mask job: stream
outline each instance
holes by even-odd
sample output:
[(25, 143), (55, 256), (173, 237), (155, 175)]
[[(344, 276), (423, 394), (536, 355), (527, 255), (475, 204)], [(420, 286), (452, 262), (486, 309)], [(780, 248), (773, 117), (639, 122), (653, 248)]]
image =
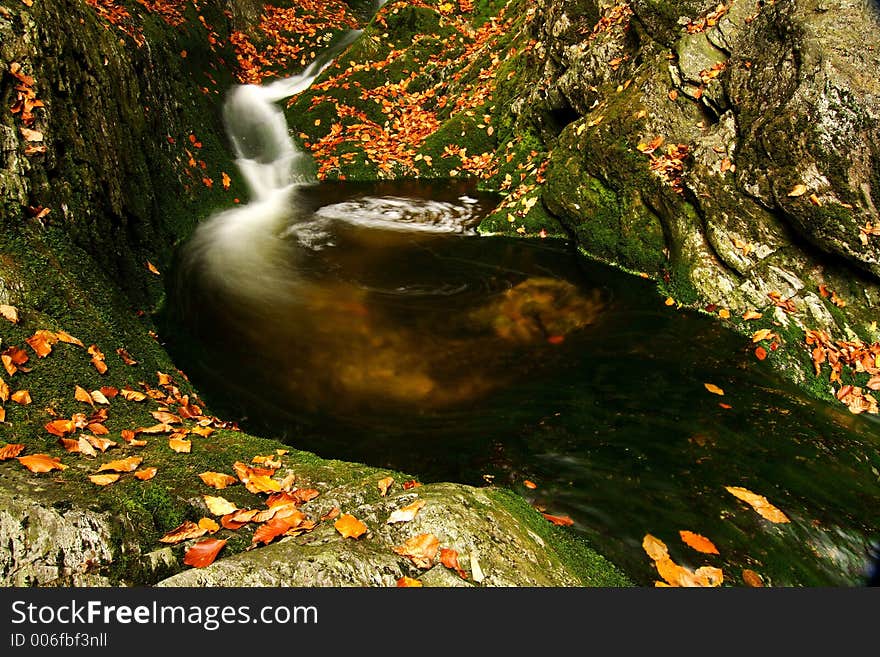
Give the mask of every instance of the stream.
[[(280, 436), (294, 447), (332, 458), (407, 471), (426, 481), (509, 486), (546, 513), (573, 519), (567, 530), (581, 535), (642, 586), (660, 578), (641, 545), (646, 533), (665, 541), (675, 562), (693, 569), (705, 565), (723, 568), (725, 584), (743, 585), (742, 569), (757, 571), (765, 584), (776, 586), (854, 586), (864, 581), (869, 546), (880, 537), (880, 427), (876, 419), (808, 398), (754, 358), (750, 343), (706, 316), (664, 306), (650, 282), (582, 258), (568, 241), (478, 236), (475, 227), (499, 200), (466, 182), (317, 183), (308, 173), (310, 161), (292, 144), (278, 101), (307, 87), (333, 57), (331, 51), (298, 76), (263, 87), (239, 87), (229, 94), (224, 114), (241, 173), (249, 185), (251, 201), (206, 219), (182, 248), (169, 290), (169, 350), (215, 411), (253, 433)], [(792, 521), (772, 524), (726, 491), (736, 485), (765, 496)], [(698, 554), (678, 537), (682, 529), (709, 537), (721, 554)], [(704, 382), (724, 389), (723, 398), (707, 392)]]

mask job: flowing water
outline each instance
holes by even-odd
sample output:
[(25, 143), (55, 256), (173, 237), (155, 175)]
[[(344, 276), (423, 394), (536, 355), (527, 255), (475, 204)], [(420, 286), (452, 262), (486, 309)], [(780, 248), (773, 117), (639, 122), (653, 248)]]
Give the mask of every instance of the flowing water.
[[(225, 115), (232, 145), (251, 192), (250, 202), (207, 219), (181, 252), (175, 287), (169, 290), (172, 352), (212, 405), (251, 431), (283, 436), (294, 446), (321, 455), (413, 472), (423, 481), (446, 480), (513, 487), (540, 509), (575, 520), (570, 530), (583, 535), (642, 585), (658, 578), (640, 543), (648, 532), (665, 541), (678, 564), (721, 566), (729, 583), (741, 585), (743, 568), (754, 570), (772, 585), (854, 585), (863, 580), (869, 544), (880, 536), (880, 432), (876, 421), (806, 397), (773, 374), (768, 364), (756, 361), (745, 341), (706, 317), (665, 307), (648, 282), (584, 260), (566, 243), (477, 236), (473, 228), (497, 201), (462, 182), (316, 183), (307, 173), (309, 161), (291, 142), (277, 101), (308, 86), (333, 53), (297, 77), (264, 87), (241, 87), (230, 92)], [(740, 486), (765, 496), (789, 516), (791, 523), (773, 524), (727, 493), (726, 486)], [(701, 555), (680, 542), (680, 529), (710, 537), (722, 554)], [(724, 388), (724, 398), (706, 392), (705, 381)]]

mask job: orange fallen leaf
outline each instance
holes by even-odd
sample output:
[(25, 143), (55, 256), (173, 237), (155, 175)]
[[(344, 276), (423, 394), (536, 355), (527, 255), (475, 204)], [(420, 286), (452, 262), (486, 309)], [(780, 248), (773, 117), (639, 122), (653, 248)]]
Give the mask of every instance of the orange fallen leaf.
[(53, 457), (43, 453), (17, 457), (20, 463), (29, 470), (34, 473), (42, 473), (57, 469), (62, 470), (66, 469), (68, 466), (61, 463), (59, 457)]
[(559, 516), (553, 515), (546, 513), (542, 513), (543, 517), (552, 523), (559, 526), (569, 526), (574, 524), (574, 520), (567, 516)]
[(123, 348), (117, 348), (116, 352), (126, 365), (133, 366), (137, 365), (139, 362), (132, 358), (130, 354)]
[(722, 396), (724, 395), (724, 390), (719, 387), (713, 384), (709, 383), (704, 383), (704, 388), (711, 393)]
[(103, 474), (105, 475), (98, 474), (90, 475), (89, 478), (94, 484), (101, 486), (105, 486), (111, 484), (115, 482), (119, 479), (121, 475), (117, 473), (111, 474)]
[(162, 423), (167, 424), (178, 424), (182, 422), (180, 417), (166, 411), (154, 411), (150, 413), (155, 419)]
[(764, 585), (763, 580), (760, 575), (756, 572), (752, 570), (748, 569), (743, 569), (742, 573), (742, 577), (745, 584), (751, 587), (763, 587)]
[(326, 520), (330, 520), (334, 519), (339, 516), (341, 511), (338, 507), (334, 507), (332, 508), (320, 518), (322, 521)]
[(404, 576), (399, 578), (396, 582), (396, 587), (423, 587), (423, 583), (419, 580), (406, 576)]
[(222, 489), (237, 482), (236, 478), (226, 474), (210, 471), (206, 471), (198, 475), (205, 484), (217, 489)]
[(204, 495), (203, 498), (207, 507), (212, 514), (216, 516), (222, 516), (233, 513), (238, 510), (237, 506), (223, 497)]
[(0, 461), (7, 460), (18, 456), (25, 448), (25, 444), (9, 443), (0, 448)]
[(334, 524), (335, 529), (345, 538), (352, 538), (356, 539), (363, 535), (367, 530), (367, 526), (362, 522), (352, 515), (348, 514), (343, 514), (338, 518)]
[(75, 400), (94, 406), (94, 401), (89, 392), (77, 384), (75, 387)]
[(290, 515), (282, 517), (275, 517), (259, 526), (255, 531), (252, 540), (253, 544), (259, 543), (268, 544), (277, 537), (282, 535), (296, 527), (305, 519), (305, 515), (300, 512), (297, 512)]
[(431, 567), (437, 554), (439, 547), (439, 539), (431, 533), (417, 535), (409, 539), (402, 546), (398, 546), (391, 548), (394, 552), (402, 556), (408, 557), (418, 568), (427, 569)]
[(184, 559), (184, 564), (200, 568), (205, 567), (211, 564), (228, 541), (220, 539), (206, 539), (190, 547), (186, 552)]
[(157, 472), (157, 467), (147, 467), (134, 472), (134, 477), (140, 480), (145, 481), (151, 479), (156, 476)]
[(214, 533), (220, 529), (220, 525), (212, 519), (207, 517), (202, 517), (198, 522), (198, 526), (203, 529), (210, 533)]
[(524, 480), (523, 483), (526, 488), (532, 489), (536, 489), (537, 485), (533, 482), (529, 480)]
[(730, 314), (729, 310), (723, 308), (718, 311), (718, 313), (719, 317), (723, 319), (729, 319), (731, 315)]
[(74, 432), (76, 428), (75, 423), (71, 420), (62, 419), (51, 421), (44, 426), (47, 431), (52, 434), (61, 437)]
[(425, 500), (417, 500), (412, 503), (393, 512), (389, 517), (386, 524), (391, 524), (401, 522), (408, 522), (415, 518), (418, 512), (425, 504)]
[(409, 490), (416, 487), (420, 487), (422, 484), (416, 480), (410, 480), (403, 483), (401, 487), (405, 490)]
[(109, 448), (117, 446), (116, 441), (87, 434), (83, 434), (80, 440), (84, 440), (91, 446), (99, 450), (103, 453)]
[(185, 520), (182, 524), (168, 532), (159, 539), (160, 542), (174, 544), (187, 540), (203, 536), (208, 530), (189, 520)]
[(168, 442), (169, 447), (174, 451), (178, 453), (190, 453), (192, 444), (190, 440), (179, 438), (170, 438)]
[(10, 398), (13, 401), (21, 405), (27, 405), (32, 403), (32, 399), (28, 390), (19, 390), (12, 394)]
[(742, 487), (735, 487), (727, 486), (725, 489), (739, 499), (749, 504), (758, 513), (763, 517), (768, 520), (775, 523), (786, 523), (790, 522), (789, 518), (779, 509), (770, 503), (766, 497), (756, 494)]
[(159, 270), (149, 261), (147, 261), (146, 265), (148, 270), (152, 273), (158, 276), (161, 275)]
[(25, 339), (25, 342), (32, 348), (39, 358), (43, 358), (49, 355), (52, 351), (52, 346), (57, 340), (54, 335), (46, 331), (37, 331), (35, 334)]
[(757, 359), (762, 361), (766, 359), (768, 354), (765, 348), (758, 345), (754, 351), (755, 355)]
[(73, 336), (62, 330), (54, 332), (54, 336), (60, 341), (65, 343), (72, 344), (76, 345), (80, 347), (85, 347), (84, 343), (79, 339)]
[(681, 530), (679, 533), (682, 540), (685, 543), (696, 551), (708, 554), (719, 554), (718, 550), (711, 540), (701, 535), (685, 530)]
[(157, 371), (156, 374), (157, 374), (158, 384), (161, 386), (166, 386), (172, 384), (172, 380), (171, 376), (162, 372)]
[(137, 469), (143, 460), (143, 458), (139, 456), (132, 456), (124, 459), (112, 461), (104, 464), (99, 467), (98, 471), (129, 472), (131, 472)]
[(108, 367), (104, 361), (97, 358), (93, 357), (90, 362), (95, 367), (96, 371), (100, 374), (104, 374), (108, 369)]
[(671, 297), (667, 297), (667, 298), (664, 303), (665, 303), (666, 306), (671, 306), (675, 304), (675, 300)]
[(458, 553), (456, 550), (449, 548), (442, 548), (440, 551), (440, 561), (445, 567), (455, 571), (463, 579), (468, 579), (468, 575), (461, 567), (458, 560)]
[(10, 390), (8, 385), (0, 377), (0, 402), (6, 402), (9, 398), (10, 394)]
[(748, 310), (743, 315), (743, 320), (747, 320), (746, 321), (759, 319), (763, 317), (763, 314), (752, 310)]
[(221, 172), (221, 176), (222, 184), (224, 190), (228, 190), (230, 186), (231, 180), (230, 176), (225, 172)]
[(393, 478), (389, 476), (382, 479), (378, 482), (378, 486), (381, 496), (386, 496), (388, 491), (390, 487), (393, 483)]

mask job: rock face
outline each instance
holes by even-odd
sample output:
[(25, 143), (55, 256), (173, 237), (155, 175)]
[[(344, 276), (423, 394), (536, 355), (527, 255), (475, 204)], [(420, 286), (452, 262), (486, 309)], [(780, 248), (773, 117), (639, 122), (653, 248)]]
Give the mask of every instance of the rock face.
[[(368, 533), (358, 539), (342, 538), (329, 522), (313, 532), (220, 560), (205, 568), (187, 570), (158, 583), (162, 586), (393, 586), (403, 576), (419, 579), (427, 586), (620, 586), (627, 582), (610, 564), (599, 558), (575, 574), (560, 558), (558, 535), (551, 538), (540, 525), (535, 530), (517, 520), (517, 503), (513, 497), (499, 497), (499, 491), (477, 489), (454, 484), (430, 484), (373, 501), (363, 493), (371, 488), (366, 481), (329, 491), (303, 509), (318, 517), (334, 507), (346, 509), (369, 527)], [(435, 534), (443, 548), (456, 550), (463, 577), (441, 564), (438, 553), (431, 563), (418, 567), (410, 560), (395, 553), (393, 548), (420, 534)], [(414, 520), (388, 524), (392, 512), (417, 500), (425, 502)]]
[[(537, 56), (544, 85), (533, 90), (518, 120), (547, 124), (545, 117), (568, 110), (572, 120), (557, 135), (543, 196), (544, 203), (576, 236), (586, 253), (659, 279), (665, 291), (679, 301), (699, 307), (710, 304), (741, 314), (748, 309), (768, 310), (799, 341), (803, 328), (820, 328), (847, 339), (877, 340), (872, 311), (880, 298), (877, 240), (871, 231), (880, 219), (876, 200), (880, 194), (880, 84), (873, 73), (880, 65), (879, 15), (875, 2), (788, 0), (758, 3), (736, 0), (720, 5), (715, 1), (602, 3), (563, 0), (539, 2), (534, 31), (542, 47)], [(794, 312), (773, 311), (788, 299)]]

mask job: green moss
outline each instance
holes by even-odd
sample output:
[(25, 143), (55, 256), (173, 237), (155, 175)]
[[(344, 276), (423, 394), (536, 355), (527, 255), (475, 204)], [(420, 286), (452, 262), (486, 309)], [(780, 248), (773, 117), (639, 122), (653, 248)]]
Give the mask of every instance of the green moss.
[(567, 529), (548, 522), (521, 497), (509, 489), (492, 488), (487, 490), (489, 497), (523, 523), (526, 528), (541, 538), (548, 550), (553, 552), (564, 566), (579, 577), (583, 586), (597, 587), (616, 587), (633, 586), (632, 582), (614, 565), (595, 551), (584, 538)]

